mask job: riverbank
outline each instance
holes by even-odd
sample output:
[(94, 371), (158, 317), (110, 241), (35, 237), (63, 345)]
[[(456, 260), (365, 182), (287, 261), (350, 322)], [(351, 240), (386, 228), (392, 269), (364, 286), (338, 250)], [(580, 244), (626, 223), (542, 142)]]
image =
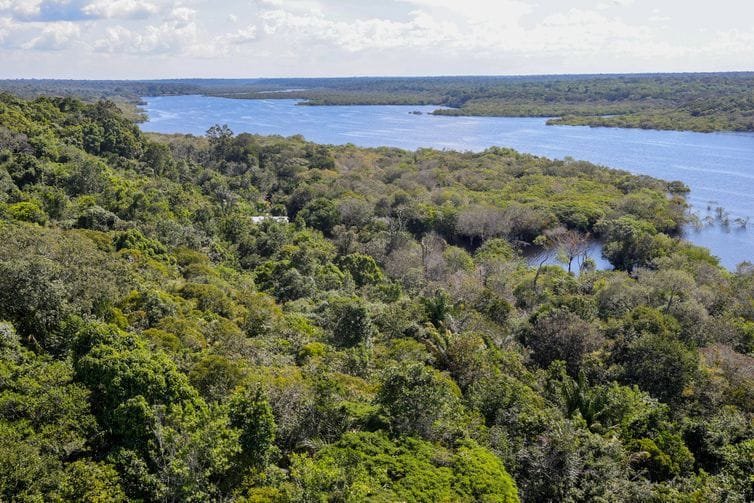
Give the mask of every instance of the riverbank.
[[(732, 220), (754, 215), (754, 176), (749, 172), (754, 163), (754, 133), (700, 133), (630, 129), (546, 126), (544, 118), (449, 117), (431, 115), (432, 106), (359, 106), (299, 107), (296, 100), (238, 100), (199, 96), (145, 98), (150, 120), (140, 126), (146, 131), (202, 135), (215, 123), (228, 124), (233, 131), (288, 136), (300, 134), (312, 141), (327, 144), (352, 144), (365, 147), (394, 147), (412, 150), (425, 147), (463, 151), (480, 151), (493, 146), (503, 146), (556, 159), (567, 159), (578, 166), (577, 159), (667, 180), (680, 180), (692, 190), (686, 197), (693, 210), (703, 218), (707, 207), (723, 206)], [(754, 258), (754, 232), (728, 232), (716, 226), (706, 226), (700, 231), (691, 230), (686, 233), (691, 242), (710, 248), (726, 267), (733, 269), (738, 263)], [(423, 115), (413, 115), (411, 111), (421, 111)]]

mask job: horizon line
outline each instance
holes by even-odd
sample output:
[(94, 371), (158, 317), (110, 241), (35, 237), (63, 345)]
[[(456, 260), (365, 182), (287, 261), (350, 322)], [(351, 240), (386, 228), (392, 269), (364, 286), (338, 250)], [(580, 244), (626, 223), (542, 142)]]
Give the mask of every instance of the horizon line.
[(156, 82), (165, 81), (232, 80), (325, 80), (348, 79), (410, 79), (475, 78), (520, 78), (543, 77), (598, 77), (621, 76), (696, 75), (737, 75), (754, 74), (754, 69), (750, 70), (696, 71), (661, 71), (627, 72), (568, 73), (539, 73), (517, 74), (457, 74), (375, 75), (313, 76), (269, 76), (229, 77), (225, 76), (211, 77), (164, 77), (148, 78), (76, 78), (54, 77), (0, 77), (0, 81), (58, 81), (81, 82)]

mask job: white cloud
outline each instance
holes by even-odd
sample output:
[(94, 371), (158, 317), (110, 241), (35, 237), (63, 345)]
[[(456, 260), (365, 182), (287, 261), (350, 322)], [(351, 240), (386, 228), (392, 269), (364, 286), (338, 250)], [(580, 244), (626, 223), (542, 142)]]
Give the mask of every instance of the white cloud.
[(726, 31), (719, 31), (714, 34), (710, 43), (704, 47), (704, 51), (713, 54), (730, 54), (741, 55), (750, 54), (754, 45), (754, 30), (747, 31), (735, 29)]
[(250, 25), (245, 28), (240, 29), (235, 32), (220, 36), (217, 40), (220, 44), (246, 44), (257, 40), (258, 36), (258, 28), (254, 25)]
[(39, 15), (42, 2), (42, 0), (24, 0), (20, 1), (7, 0), (3, 1), (0, 1), (0, 11), (8, 14), (15, 18), (31, 18), (37, 15)]
[(398, 0), (420, 9), (432, 11), (443, 10), (450, 12), (455, 19), (464, 19), (476, 22), (494, 23), (500, 29), (504, 27), (517, 24), (521, 18), (533, 12), (534, 8), (530, 3), (516, 0), (499, 0), (493, 1), (483, 0)]
[(158, 25), (149, 25), (142, 31), (130, 30), (120, 25), (108, 28), (104, 36), (94, 42), (94, 47), (97, 51), (115, 54), (121, 53), (126, 54), (183, 54), (192, 47), (199, 44), (197, 25), (193, 22), (185, 23), (173, 21), (162, 23)]
[(182, 6), (180, 6), (173, 9), (170, 14), (170, 19), (182, 22), (190, 22), (195, 20), (196, 18), (197, 11), (194, 9)]
[(110, 19), (114, 18), (129, 19), (141, 19), (146, 18), (157, 13), (159, 9), (154, 3), (143, 0), (96, 0), (83, 7), (82, 12), (87, 16), (94, 18), (99, 18)]
[(256, 37), (256, 29), (253, 25), (235, 32), (214, 36), (204, 30), (194, 19), (194, 10), (180, 8), (175, 10), (160, 24), (148, 25), (142, 29), (129, 29), (121, 25), (112, 26), (106, 29), (104, 35), (95, 41), (93, 45), (95, 51), (115, 55), (124, 54), (146, 56), (159, 56), (163, 58), (190, 57), (195, 58), (218, 58), (229, 54), (231, 46), (244, 44), (253, 41)]
[[(324, 7), (322, 3), (316, 0), (252, 0), (256, 5), (263, 9), (283, 9), (287, 11), (302, 14), (324, 15)], [(333, 7), (337, 10), (337, 4)]]
[(61, 50), (67, 48), (70, 44), (78, 39), (81, 33), (79, 25), (71, 22), (65, 21), (61, 22), (47, 23), (43, 26), (40, 34), (22, 45), (22, 49), (33, 50)]
[(3, 42), (10, 32), (12, 25), (12, 20), (6, 17), (2, 17), (0, 20), (0, 42)]
[(0, 0), (0, 13), (6, 14), (20, 21), (33, 22), (82, 21), (96, 19), (144, 19), (161, 12), (160, 4), (169, 4), (174, 0), (17, 0)]
[(405, 47), (430, 47), (460, 36), (456, 26), (451, 23), (438, 20), (421, 12), (414, 12), (411, 21), (403, 22), (374, 18), (345, 21), (332, 20), (322, 15), (300, 14), (283, 9), (274, 9), (261, 13), (265, 33), (293, 42), (306, 44), (315, 41), (333, 44), (349, 52), (356, 52), (368, 49), (391, 49)]
[[(331, 44), (350, 53), (372, 50), (402, 49), (409, 50), (437, 50), (444, 54), (464, 54), (473, 59), (489, 58), (504, 55), (548, 55), (558, 53), (569, 56), (576, 54), (590, 54), (609, 51), (620, 54), (630, 51), (654, 54), (660, 49), (664, 51), (670, 50), (666, 45), (658, 44), (648, 28), (635, 26), (596, 11), (573, 9), (548, 15), (532, 26), (525, 27), (521, 21), (532, 10), (529, 5), (521, 2), (504, 0), (492, 7), (484, 0), (469, 0), (462, 2), (451, 0), (399, 0), (414, 7), (406, 21), (370, 18), (345, 21), (331, 18), (315, 12), (301, 13), (287, 9), (288, 3), (280, 0), (258, 0), (260, 5), (269, 7), (261, 12), (265, 34), (280, 40), (306, 47), (312, 42)], [(443, 15), (437, 9), (454, 12), (453, 16)]]
[[(252, 60), (254, 75), (283, 75), (461, 73), (565, 73), (569, 72), (754, 69), (754, 25), (754, 8), (737, 0), (719, 0), (715, 3), (672, 0), (653, 5), (649, 0), (399, 0), (368, 2), (351, 0), (0, 0), (0, 74), (46, 75), (59, 52), (43, 60), (43, 51), (64, 51), (64, 58), (91, 67), (92, 76), (109, 77), (114, 71), (126, 76), (165, 75), (240, 75)], [(107, 52), (107, 65), (98, 64)]]

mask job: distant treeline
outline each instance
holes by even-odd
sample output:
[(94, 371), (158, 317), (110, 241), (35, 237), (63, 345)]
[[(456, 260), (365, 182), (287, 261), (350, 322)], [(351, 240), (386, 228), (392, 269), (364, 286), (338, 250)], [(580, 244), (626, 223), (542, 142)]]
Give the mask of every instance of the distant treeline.
[(95, 102), (101, 100), (108, 100), (116, 103), (129, 119), (136, 121), (146, 120), (146, 116), (140, 107), (143, 96), (153, 96), (199, 94), (201, 89), (196, 85), (188, 83), (180, 83), (165, 81), (138, 81), (92, 80), (10, 79), (0, 81), (0, 91), (5, 91), (24, 98), (34, 98), (42, 96), (75, 97), (88, 102)]
[(4, 80), (0, 82), (0, 89), (25, 97), (45, 95), (74, 96), (90, 101), (106, 98), (116, 102), (133, 114), (142, 97), (181, 94), (194, 94), (247, 99), (299, 99), (310, 105), (436, 105), (444, 107), (433, 112), (440, 115), (521, 116), (552, 117), (550, 124), (556, 124), (703, 131), (754, 131), (754, 73), (707, 73), (699, 74), (562, 75), (542, 76), (361, 78), (213, 79), (188, 79), (145, 81)]
[(0, 89), (26, 98), (48, 95), (63, 97), (78, 97), (86, 100), (111, 99), (115, 97), (120, 97), (139, 102), (141, 96), (159, 96), (166, 95), (200, 93), (201, 89), (199, 85), (188, 82), (164, 81), (129, 81), (107, 80), (65, 80), (43, 79), (18, 79), (16, 80), (0, 80)]
[(223, 89), (210, 85), (204, 92), (214, 95), (238, 98), (288, 98), (305, 99), (309, 105), (434, 104), (447, 107), (433, 112), (438, 115), (523, 116), (553, 117), (550, 124), (557, 124), (704, 131), (754, 131), (754, 73), (712, 73), (708, 74), (671, 74), (486, 77), (383, 78), (323, 79), (289, 79), (226, 83)]

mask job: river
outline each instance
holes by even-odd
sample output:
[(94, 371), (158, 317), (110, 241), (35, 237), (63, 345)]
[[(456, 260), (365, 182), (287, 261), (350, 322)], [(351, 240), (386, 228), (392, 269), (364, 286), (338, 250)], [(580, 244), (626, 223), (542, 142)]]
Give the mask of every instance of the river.
[[(145, 98), (149, 120), (140, 126), (145, 132), (202, 134), (213, 124), (227, 124), (235, 133), (277, 134), (287, 136), (299, 134), (316, 143), (337, 144), (351, 143), (365, 147), (388, 146), (410, 149), (425, 147), (444, 149), (479, 151), (491, 146), (510, 147), (520, 151), (560, 159), (568, 157), (668, 180), (681, 180), (692, 189), (687, 200), (701, 220), (709, 221), (700, 230), (689, 226), (684, 235), (691, 242), (709, 248), (730, 270), (743, 261), (754, 261), (754, 133), (707, 133), (565, 126), (547, 126), (545, 118), (467, 117), (430, 116), (436, 106), (299, 106), (295, 100), (241, 100), (200, 96), (164, 96)], [(717, 208), (724, 208), (725, 225), (719, 220)], [(750, 217), (752, 221), (747, 226), (743, 223)]]

